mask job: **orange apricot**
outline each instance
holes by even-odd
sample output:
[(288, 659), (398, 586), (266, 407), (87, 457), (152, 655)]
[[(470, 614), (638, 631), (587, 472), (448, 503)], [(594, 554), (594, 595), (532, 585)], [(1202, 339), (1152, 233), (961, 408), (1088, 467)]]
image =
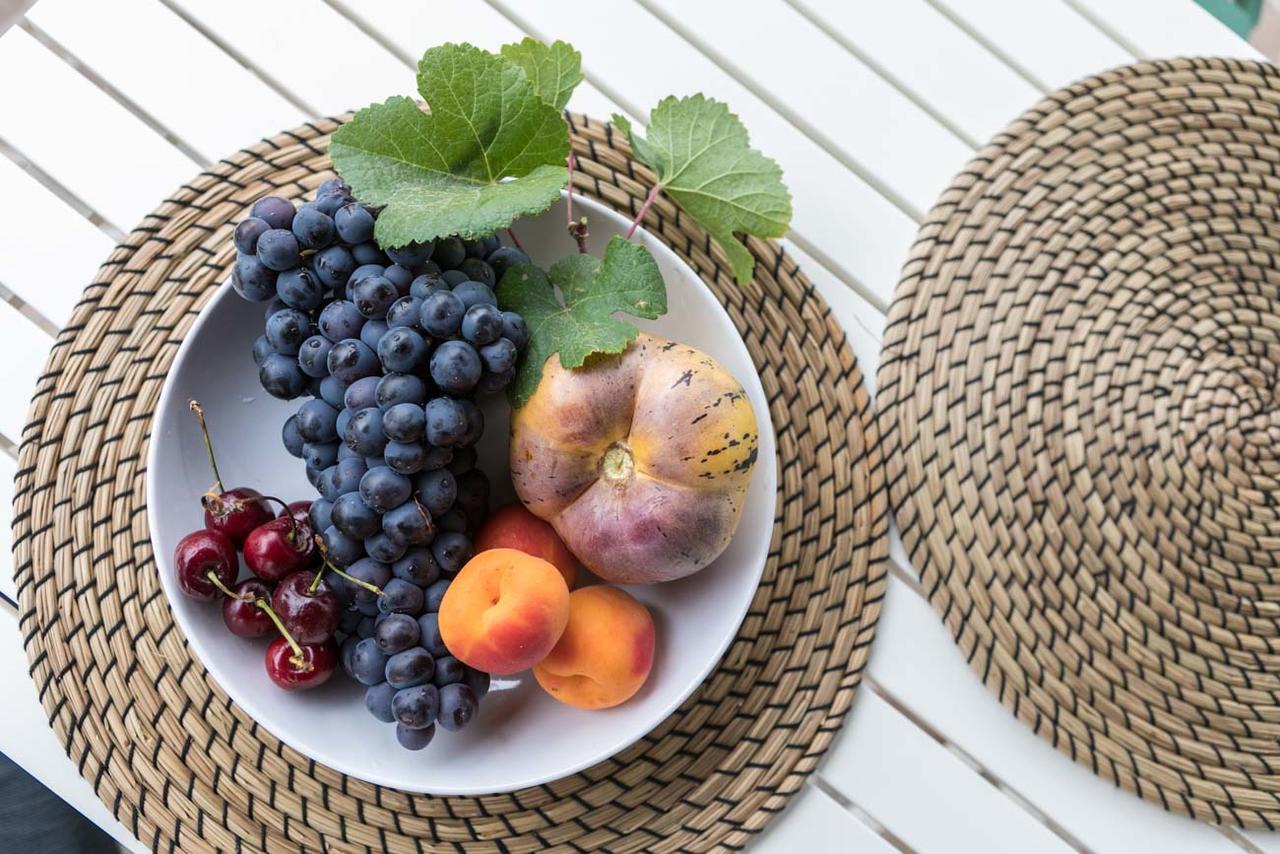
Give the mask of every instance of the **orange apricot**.
[(463, 567), (446, 591), (439, 610), (439, 627), (442, 639), (452, 654), (466, 665), (491, 674), (506, 675), (527, 669), (545, 657), (561, 636), (569, 619), (570, 605), (569, 590), (560, 572), (549, 562), (515, 549), (499, 548), (478, 553)]
[(622, 589), (604, 586), (588, 586), (571, 593), (568, 623), (556, 646), (532, 669), (539, 685), (553, 697), (566, 704), (585, 709), (603, 709), (621, 704), (633, 696), (646, 681), (653, 664), (655, 645), (655, 628), (651, 615), (644, 605)]

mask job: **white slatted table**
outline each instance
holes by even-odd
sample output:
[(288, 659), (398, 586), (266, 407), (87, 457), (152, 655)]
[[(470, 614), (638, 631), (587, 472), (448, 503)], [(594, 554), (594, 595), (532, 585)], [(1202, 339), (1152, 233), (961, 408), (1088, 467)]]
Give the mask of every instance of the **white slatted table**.
[[(978, 146), (1046, 92), (1104, 68), (1146, 57), (1204, 54), (1256, 58), (1258, 54), (1188, 0), (758, 0), (748, 7), (733, 0), (603, 0), (571, 7), (552, 0), (368, 0), (359, 4), (336, 0), (41, 0), (0, 41), (0, 238), (0, 412), (0, 591), (13, 596), (8, 537), (17, 444), (43, 354), (112, 244), (175, 187), (212, 160), (276, 130), (412, 90), (412, 67), (424, 48), (442, 41), (467, 40), (489, 49), (527, 34), (569, 40), (583, 52), (586, 77), (570, 108), (603, 117), (618, 110), (640, 124), (660, 96), (701, 91), (729, 102), (748, 125), (755, 143), (782, 164), (795, 199), (794, 229), (786, 242), (844, 323), (868, 379), (873, 381), (886, 308), (921, 215)], [(1280, 851), (1280, 835), (1216, 829), (1168, 814), (1097, 779), (1017, 723), (971, 673), (921, 594), (896, 535), (888, 598), (864, 686), (828, 759), (785, 813), (758, 839), (760, 850), (1132, 851)], [(0, 749), (132, 849), (140, 845), (105, 809), (58, 746), (35, 697), (14, 619), (0, 616)]]

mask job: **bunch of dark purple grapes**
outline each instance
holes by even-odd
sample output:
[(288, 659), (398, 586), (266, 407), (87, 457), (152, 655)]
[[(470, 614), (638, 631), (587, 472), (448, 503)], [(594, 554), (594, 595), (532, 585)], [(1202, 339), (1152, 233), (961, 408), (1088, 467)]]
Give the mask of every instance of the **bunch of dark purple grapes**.
[(366, 704), (375, 718), (396, 723), (400, 743), (418, 750), (431, 740), (435, 723), (456, 730), (470, 722), (488, 685), (488, 675), (471, 671), (451, 656), (440, 641), (434, 617), (449, 581), (472, 556), (471, 537), (488, 512), (489, 482), (477, 465), (475, 447), (485, 428), (477, 398), (508, 386), (529, 333), (520, 315), (499, 310), (493, 287), (506, 270), (529, 259), (519, 248), (500, 245), (496, 237), (465, 241), (456, 237), (384, 250), (373, 239), (377, 211), (354, 200), (348, 187), (336, 178), (321, 185), (314, 200), (297, 207), (280, 197), (260, 198), (234, 232), (238, 254), (231, 282), (242, 298), (267, 303), (265, 331), (252, 348), (263, 388), (278, 399), (308, 398), (282, 426), (287, 451), (305, 461), (307, 477), (322, 496), (311, 504), (310, 517), (330, 561), (383, 593), (380, 597), (335, 575), (331, 577), (344, 605), (342, 661), (345, 671), (367, 687)]

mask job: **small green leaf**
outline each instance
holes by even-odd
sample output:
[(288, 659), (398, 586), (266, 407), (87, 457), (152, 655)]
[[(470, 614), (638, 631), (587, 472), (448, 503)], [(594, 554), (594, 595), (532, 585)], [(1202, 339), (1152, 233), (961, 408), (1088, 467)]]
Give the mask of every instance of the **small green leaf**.
[(700, 94), (680, 99), (668, 96), (651, 112), (647, 140), (633, 133), (626, 119), (615, 115), (614, 122), (629, 137), (634, 153), (656, 173), (661, 189), (710, 233), (728, 256), (737, 281), (742, 285), (750, 281), (755, 260), (735, 236), (735, 231), (762, 237), (782, 237), (787, 233), (792, 213), (790, 194), (782, 181), (781, 169), (775, 162), (750, 146), (747, 130), (726, 105)]
[(470, 45), (447, 44), (427, 51), (419, 65), (418, 86), (432, 112), (424, 113), (412, 99), (397, 96), (365, 108), (332, 135), (329, 154), (339, 173), (363, 202), (385, 207), (377, 221), (375, 236), (383, 247), (394, 247), (451, 234), (477, 238), (509, 224), (519, 215), (542, 212), (556, 200), (568, 177), (564, 162), (569, 150), (567, 127), (557, 109), (544, 102), (519, 66)]
[(607, 245), (603, 260), (587, 255), (571, 255), (555, 263), (546, 274), (532, 264), (521, 264), (506, 272), (498, 286), (500, 307), (521, 313), (530, 330), (530, 341), (511, 388), (512, 405), (518, 407), (527, 402), (537, 388), (546, 359), (557, 353), (564, 368), (580, 368), (592, 354), (620, 354), (639, 334), (635, 325), (613, 315), (619, 312), (654, 320), (666, 312), (666, 290), (656, 262), (646, 248), (615, 235)]
[(549, 46), (529, 36), (520, 42), (501, 46), (501, 57), (521, 67), (543, 101), (558, 110), (564, 110), (574, 89), (583, 79), (581, 71), (581, 54), (570, 45), (558, 40)]

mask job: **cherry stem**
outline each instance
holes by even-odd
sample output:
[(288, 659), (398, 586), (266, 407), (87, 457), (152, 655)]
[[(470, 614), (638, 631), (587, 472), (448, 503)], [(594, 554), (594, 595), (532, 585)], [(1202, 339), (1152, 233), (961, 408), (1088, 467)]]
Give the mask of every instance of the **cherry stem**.
[(210, 436), (205, 419), (203, 408), (196, 399), (189, 399), (189, 407), (196, 417), (200, 427), (210, 466), (215, 479), (216, 490), (220, 493), (225, 491), (216, 462), (215, 456)]
[(254, 605), (267, 614), (282, 636), (290, 646), (294, 653), (290, 660), (294, 665), (300, 668), (306, 664), (301, 647), (289, 632), (279, 617), (264, 598), (259, 598), (254, 601)]
[(524, 250), (513, 228), (509, 227), (506, 229), (508, 237), (509, 237), (516, 248), (522, 251)]
[(641, 208), (632, 222), (624, 239), (630, 240), (642, 220), (643, 220), (662, 188), (662, 184), (656, 184), (648, 193), (643, 203)]
[(214, 571), (210, 570), (206, 574), (214, 587), (230, 598), (244, 601), (246, 598), (235, 593), (223, 583)]
[(357, 578), (340, 569), (332, 563), (328, 555), (327, 547), (320, 535), (315, 535), (315, 541), (322, 558), (322, 567), (316, 574), (309, 591), (313, 593), (318, 585), (320, 579), (326, 569), (354, 584), (378, 596), (383, 596), (383, 590), (375, 585)]
[(329, 546), (325, 545), (323, 536), (316, 534), (316, 548), (320, 550), (320, 571), (316, 573), (315, 579), (311, 581), (311, 588), (310, 593), (315, 593), (316, 585), (320, 583), (320, 576), (324, 575), (324, 571), (328, 570), (342, 579), (346, 579), (357, 586), (364, 588), (379, 598), (383, 591), (377, 584), (371, 584), (341, 570), (329, 559)]
[(290, 530), (287, 536), (291, 545), (297, 548), (300, 544), (300, 531), (299, 526), (295, 517), (287, 502), (273, 496), (264, 495), (251, 499), (271, 502), (275, 502), (281, 505), (286, 515), (290, 522)]

